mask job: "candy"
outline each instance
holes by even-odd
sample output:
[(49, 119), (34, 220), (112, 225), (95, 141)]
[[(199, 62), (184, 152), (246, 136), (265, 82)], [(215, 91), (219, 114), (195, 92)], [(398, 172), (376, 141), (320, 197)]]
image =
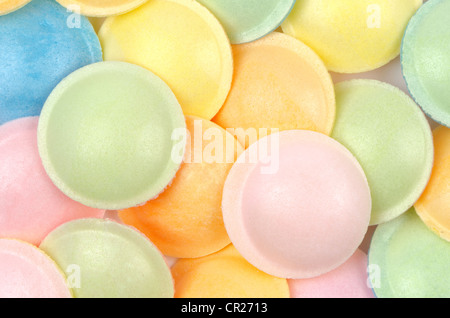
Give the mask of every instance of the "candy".
[(173, 298), (173, 282), (170, 270), (159, 250), (142, 234), (129, 227), (110, 220), (102, 219), (84, 219), (68, 222), (51, 232), (44, 240), (40, 246), (66, 273), (67, 278), (71, 280), (74, 297), (79, 298), (119, 298), (123, 297), (134, 298)]
[(152, 71), (166, 82), (174, 92), (182, 107), (185, 114), (210, 119), (217, 113), (226, 98), (231, 86), (233, 67), (232, 55), (229, 40), (223, 28), (216, 18), (204, 7), (195, 1), (189, 0), (152, 0), (132, 12), (116, 17), (107, 18), (98, 33), (103, 47), (105, 60), (118, 60), (133, 63), (147, 68)]
[(244, 258), (256, 267), (270, 275), (286, 278), (308, 278), (318, 276), (334, 269), (345, 262), (355, 251), (361, 243), (368, 228), (371, 208), (370, 192), (365, 175), (359, 164), (349, 151), (336, 141), (325, 135), (313, 131), (292, 130), (278, 133), (261, 139), (252, 145), (240, 156), (228, 175), (223, 192), (223, 214), (225, 225), (231, 241)]
[(361, 79), (343, 82), (336, 84), (337, 112), (335, 126), (331, 136), (349, 149), (359, 161), (365, 172), (370, 186), (373, 206), (370, 224), (374, 225), (389, 221), (408, 210), (421, 195), (430, 177), (433, 164), (433, 143), (431, 129), (424, 115), (410, 97), (394, 86), (378, 81)]
[(369, 254), (369, 264), (372, 286), (377, 297), (382, 298), (450, 298), (450, 243), (440, 238), (433, 232), (427, 228), (417, 215), (412, 207), (408, 212), (391, 221), (378, 226), (372, 239)]
[(450, 91), (448, 88), (450, 85), (450, 58), (448, 54), (450, 50), (450, 32), (448, 27), (449, 23), (450, 9), (450, 1), (446, 0), (430, 0), (423, 5), (417, 13), (410, 21), (406, 30), (402, 46), (401, 62), (404, 77), (411, 95), (429, 117), (445, 126), (450, 127)]
[[(307, 129), (327, 134), (331, 133), (335, 117), (335, 98), (333, 85), (330, 75), (317, 55), (309, 48), (299, 41), (285, 34), (275, 32), (255, 42), (233, 46), (235, 70), (231, 91), (224, 105), (213, 121), (223, 127), (230, 128), (255, 130), (257, 138), (264, 137), (266, 131), (273, 132), (273, 127), (280, 130), (299, 129)], [(244, 135), (239, 135), (238, 139), (246, 148), (252, 143), (250, 139), (246, 140)]]
[(52, 0), (34, 0), (18, 11), (0, 17), (0, 124), (22, 117), (39, 115), (46, 99), (54, 87), (66, 76), (81, 67), (102, 60), (102, 52), (98, 38), (87, 18), (80, 16), (76, 22), (72, 21), (69, 12)]
[(132, 10), (138, 7), (144, 3), (149, 0), (57, 0), (60, 4), (72, 11), (86, 16), (93, 17), (104, 17), (116, 15), (123, 14)]
[(42, 165), (37, 146), (37, 135), (38, 117), (27, 117), (8, 122), (0, 127), (0, 228), (0, 237), (14, 238), (38, 245), (45, 236), (58, 226), (70, 220), (87, 217), (103, 217), (105, 211), (87, 207), (70, 199), (57, 189), (47, 175)]
[(70, 289), (66, 282), (66, 278), (59, 267), (41, 250), (33, 245), (21, 241), (1, 238), (0, 241), (0, 273), (0, 298), (71, 298), (72, 296)]
[(237, 156), (243, 149), (233, 136), (222, 128), (207, 120), (191, 116), (186, 116), (188, 135), (188, 142), (184, 161), (172, 183), (159, 197), (143, 206), (120, 211), (119, 216), (124, 223), (131, 225), (147, 235), (156, 246), (165, 254), (173, 257), (190, 258), (203, 256), (218, 251), (230, 243), (223, 221), (221, 208), (222, 198), (222, 191), (227, 175)]
[(229, 0), (225, 1), (221, 0), (196, 0), (210, 10), (220, 21), (223, 25), (230, 39), (232, 44), (240, 44), (254, 41), (265, 36), (279, 27), (282, 22), (290, 12), (296, 0)]
[(39, 150), (45, 169), (55, 185), (69, 197), (88, 206), (109, 210), (122, 209), (142, 204), (161, 193), (173, 178), (181, 163), (173, 157), (172, 151), (180, 142), (172, 139), (172, 132), (179, 128), (185, 128), (184, 117), (180, 106), (172, 92), (164, 82), (149, 71), (136, 65), (120, 62), (100, 62), (79, 69), (63, 80), (50, 95), (42, 111), (39, 122), (38, 137)]
[(384, 65), (399, 55), (400, 51), (402, 36), (409, 20), (420, 6), (423, 0), (398, 0), (394, 1), (376, 0), (342, 0), (338, 1), (332, 0), (303, 0), (296, 2), (291, 13), (283, 23), (281, 28), (284, 32), (297, 38), (312, 48), (323, 59), (329, 70), (341, 73), (357, 73), (372, 70)]
[(19, 9), (24, 6), (32, 0), (2, 0), (0, 3), (0, 15), (4, 15)]
[(367, 255), (358, 248), (353, 255), (343, 264), (334, 270), (318, 277), (306, 279), (288, 280), (291, 298), (374, 298), (374, 295), (368, 283), (367, 272)]
[(172, 268), (172, 274), (174, 278), (175, 286), (175, 298), (289, 298), (289, 288), (286, 279), (279, 278), (271, 276), (257, 269), (246, 261), (238, 252), (233, 245), (229, 245), (224, 249), (218, 252), (204, 257), (192, 259), (184, 259), (178, 260)]
[(414, 205), (415, 209), (418, 214), (428, 227), (444, 239), (450, 242), (450, 212), (449, 214), (450, 201), (450, 129), (443, 126), (434, 129), (434, 143), (435, 151), (433, 171), (429, 182), (425, 190), (419, 199)]

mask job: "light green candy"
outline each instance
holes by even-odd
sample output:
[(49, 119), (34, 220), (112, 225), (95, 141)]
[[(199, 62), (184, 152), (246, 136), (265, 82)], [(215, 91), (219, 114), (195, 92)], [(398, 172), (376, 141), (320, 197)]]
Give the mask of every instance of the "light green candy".
[(172, 298), (174, 294), (173, 281), (170, 270), (159, 250), (142, 234), (129, 227), (110, 220), (102, 219), (81, 219), (66, 223), (52, 231), (43, 241), (40, 246), (59, 266), (65, 273), (75, 298)]
[(433, 162), (433, 142), (431, 129), (424, 115), (411, 98), (394, 86), (374, 80), (352, 80), (336, 84), (337, 113), (335, 126), (331, 136), (349, 149), (360, 163), (367, 177), (372, 197), (372, 209), (370, 225), (374, 225), (389, 221), (408, 210), (420, 196), (426, 186), (431, 174)]
[(291, 11), (295, 3), (295, 0), (204, 0), (196, 0), (209, 9), (218, 19), (223, 25), (232, 44), (240, 44), (254, 41), (268, 34), (278, 28)]
[(87, 206), (103, 209), (114, 210), (132, 207), (144, 203), (161, 193), (174, 177), (181, 163), (177, 151), (183, 154), (185, 139), (172, 138), (172, 134), (178, 129), (185, 129), (185, 120), (181, 107), (169, 87), (159, 78), (149, 71), (136, 65), (120, 62), (100, 62), (79, 69), (63, 80), (54, 90), (46, 102), (41, 114), (38, 129), (38, 145), (43, 164), (48, 174), (57, 187), (69, 197)]
[(450, 32), (449, 24), (450, 14), (450, 1), (446, 0), (429, 0), (420, 8), (416, 14), (410, 21), (406, 30), (402, 44), (401, 57), (402, 70), (409, 91), (415, 100), (429, 117), (441, 124), (450, 127)]
[(450, 243), (444, 240), (427, 228), (413, 208), (394, 220), (378, 226), (372, 239), (368, 257), (369, 270), (372, 287), (377, 297), (382, 298), (450, 298)]

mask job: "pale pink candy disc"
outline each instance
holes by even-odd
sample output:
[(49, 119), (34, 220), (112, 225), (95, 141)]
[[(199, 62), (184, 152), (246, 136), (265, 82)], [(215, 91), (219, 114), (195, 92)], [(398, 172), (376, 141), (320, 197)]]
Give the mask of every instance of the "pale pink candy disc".
[(31, 244), (16, 240), (8, 239), (0, 239), (0, 298), (71, 298), (72, 296), (64, 275), (61, 270), (43, 251)]
[(371, 197), (366, 177), (359, 163), (347, 149), (335, 140), (325, 135), (311, 131), (301, 130), (291, 130), (273, 134), (260, 140), (248, 148), (238, 159), (232, 168), (225, 184), (222, 203), (225, 226), (232, 242), (245, 259), (257, 268), (274, 276), (286, 278), (308, 278), (318, 276), (338, 267), (351, 257), (363, 240), (368, 228), (371, 209)]
[(374, 294), (368, 281), (367, 256), (364, 252), (358, 249), (345, 263), (332, 271), (314, 278), (302, 279), (288, 280), (290, 290), (291, 298), (375, 298)]
[(102, 218), (105, 211), (87, 207), (67, 197), (54, 185), (44, 170), (38, 151), (37, 142), (37, 133), (38, 117), (25, 117), (0, 125), (0, 237), (14, 238), (38, 245), (47, 234), (60, 225), (68, 221), (79, 218), (94, 217)]

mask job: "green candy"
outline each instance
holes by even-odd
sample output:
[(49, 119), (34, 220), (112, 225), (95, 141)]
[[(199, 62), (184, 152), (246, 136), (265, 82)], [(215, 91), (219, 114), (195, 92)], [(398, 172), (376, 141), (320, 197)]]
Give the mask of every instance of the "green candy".
[(162, 254), (144, 235), (130, 227), (105, 219), (80, 219), (63, 224), (50, 233), (41, 243), (40, 248), (54, 260), (65, 273), (75, 298), (172, 298), (174, 294), (173, 281), (170, 270)]
[(178, 129), (185, 129), (185, 119), (180, 105), (169, 87), (158, 77), (149, 71), (136, 65), (120, 62), (101, 62), (81, 68), (64, 79), (54, 90), (46, 102), (40, 117), (38, 131), (38, 145), (43, 164), (48, 174), (57, 187), (69, 197), (87, 206), (103, 209), (114, 210), (132, 207), (142, 204), (161, 193), (173, 179), (181, 163), (173, 153), (176, 148), (184, 152), (183, 140), (173, 139), (172, 134)]
[(394, 86), (379, 81), (362, 79), (343, 82), (336, 85), (337, 112), (335, 126), (331, 136), (350, 150), (360, 163), (368, 180), (372, 198), (371, 225), (379, 224), (393, 219), (408, 210), (417, 200), (425, 188), (430, 177), (433, 164), (433, 146), (432, 131), (423, 113), (410, 97)]
[(450, 14), (450, 0), (428, 0), (417, 12), (410, 21), (404, 35), (401, 52), (401, 57), (402, 71), (409, 91), (412, 96), (428, 116), (437, 122), (445, 126), (450, 127), (450, 32), (449, 24)]
[(412, 207), (410, 210), (394, 220), (378, 226), (371, 241), (368, 259), (370, 278), (375, 295), (380, 298), (450, 298), (450, 242), (444, 240), (428, 229), (418, 216)]

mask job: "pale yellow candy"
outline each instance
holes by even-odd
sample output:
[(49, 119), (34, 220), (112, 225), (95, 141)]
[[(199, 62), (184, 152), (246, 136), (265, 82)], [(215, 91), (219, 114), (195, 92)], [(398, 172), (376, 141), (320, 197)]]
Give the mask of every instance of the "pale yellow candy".
[(189, 0), (152, 0), (135, 10), (120, 16), (107, 18), (98, 33), (103, 47), (105, 60), (119, 60), (139, 65), (150, 70), (164, 80), (173, 91), (181, 105), (185, 114), (196, 116), (209, 120), (217, 113), (222, 106), (230, 90), (233, 72), (233, 62), (230, 42), (221, 24), (211, 12), (195, 1)]
[(57, 0), (61, 5), (74, 12), (90, 17), (104, 17), (117, 15), (126, 13), (136, 8), (149, 0)]
[(32, 0), (0, 0), (0, 16), (3, 15), (7, 14), (16, 10), (24, 6)]
[(329, 70), (340, 73), (357, 73), (372, 70), (384, 65), (399, 55), (402, 37), (410, 19), (422, 4), (422, 0), (311, 0), (297, 1), (292, 11), (282, 25), (283, 32), (293, 36), (305, 43), (318, 53), (324, 61)]

